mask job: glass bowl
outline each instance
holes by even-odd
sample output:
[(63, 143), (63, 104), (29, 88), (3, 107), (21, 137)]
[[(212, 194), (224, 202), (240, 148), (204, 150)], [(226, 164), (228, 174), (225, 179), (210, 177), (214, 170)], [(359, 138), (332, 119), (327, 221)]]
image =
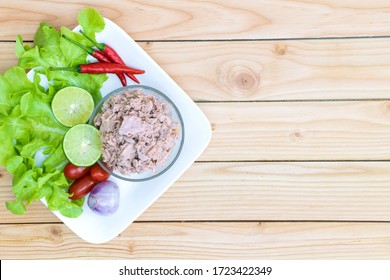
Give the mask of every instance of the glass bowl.
[(117, 170), (109, 170), (104, 164), (102, 157), (100, 158), (98, 162), (100, 166), (113, 176), (122, 180), (136, 182), (144, 181), (153, 179), (163, 174), (172, 167), (178, 158), (181, 152), (183, 147), (185, 131), (182, 117), (178, 109), (171, 99), (157, 89), (148, 86), (140, 85), (132, 85), (119, 88), (104, 96), (95, 108), (88, 123), (95, 126), (94, 121), (95, 118), (101, 111), (103, 104), (112, 97), (127, 91), (132, 91), (138, 89), (142, 90), (145, 94), (154, 96), (159, 100), (167, 104), (169, 108), (172, 119), (176, 121), (180, 130), (177, 138), (169, 156), (163, 165), (155, 169), (157, 170), (148, 170), (141, 173), (137, 173), (135, 172), (130, 175), (123, 175)]

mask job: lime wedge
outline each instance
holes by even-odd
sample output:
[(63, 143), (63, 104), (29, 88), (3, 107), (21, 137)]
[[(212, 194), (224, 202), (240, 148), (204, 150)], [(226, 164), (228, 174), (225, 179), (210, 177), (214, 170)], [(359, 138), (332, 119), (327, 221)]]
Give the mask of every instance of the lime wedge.
[(52, 103), (52, 110), (55, 117), (60, 123), (66, 126), (71, 127), (78, 124), (86, 123), (89, 119), (91, 115), (94, 108), (94, 102), (92, 97), (90, 93), (83, 89), (76, 87), (67, 87), (58, 91), (54, 97)]
[(97, 162), (101, 155), (102, 143), (100, 137), (100, 133), (98, 129), (91, 125), (87, 124), (79, 124), (74, 126), (68, 130), (64, 137), (63, 144), (64, 153), (70, 162), (75, 165), (85, 167), (90, 166)]

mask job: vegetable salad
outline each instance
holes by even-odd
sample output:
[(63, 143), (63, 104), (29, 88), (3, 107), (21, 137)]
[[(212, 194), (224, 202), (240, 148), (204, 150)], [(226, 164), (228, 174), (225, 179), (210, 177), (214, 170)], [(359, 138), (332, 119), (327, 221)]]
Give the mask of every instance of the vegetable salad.
[[(27, 206), (33, 201), (45, 198), (49, 209), (53, 211), (57, 210), (64, 216), (74, 218), (80, 216), (82, 212), (83, 198), (76, 200), (70, 200), (68, 190), (70, 183), (64, 175), (64, 168), (68, 161), (63, 151), (62, 140), (69, 128), (58, 122), (51, 111), (51, 102), (57, 91), (68, 86), (74, 86), (82, 88), (91, 93), (95, 104), (101, 99), (100, 89), (108, 77), (104, 74), (86, 74), (58, 71), (49, 71), (53, 67), (74, 67), (78, 65), (87, 63), (88, 53), (76, 45), (65, 39), (62, 35), (88, 47), (92, 47), (92, 42), (80, 34), (73, 32), (65, 27), (57, 30), (47, 23), (41, 23), (35, 34), (33, 47), (24, 43), (21, 36), (17, 36), (15, 53), (19, 59), (18, 65), (13, 67), (0, 76), (0, 162), (13, 176), (12, 184), (15, 199), (6, 203), (7, 209), (15, 214), (25, 214)], [(85, 34), (94, 39), (96, 34), (104, 29), (104, 18), (94, 9), (86, 8), (79, 13), (78, 20)], [(40, 85), (43, 77), (48, 80), (47, 88)], [(31, 69), (35, 70), (29, 74), (33, 79), (28, 78), (26, 71)], [(38, 155), (44, 160), (39, 160)]]

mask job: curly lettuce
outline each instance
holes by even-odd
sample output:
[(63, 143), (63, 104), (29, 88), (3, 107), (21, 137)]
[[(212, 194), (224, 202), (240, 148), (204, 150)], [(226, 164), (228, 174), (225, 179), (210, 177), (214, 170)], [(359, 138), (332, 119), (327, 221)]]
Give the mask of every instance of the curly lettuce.
[[(101, 99), (100, 89), (108, 77), (104, 74), (94, 75), (56, 71), (50, 72), (48, 67), (59, 66), (73, 66), (87, 62), (87, 54), (83, 50), (67, 41), (61, 36), (64, 34), (85, 45), (90, 46), (90, 42), (77, 33), (63, 27), (59, 31), (47, 23), (42, 22), (36, 32), (34, 39), (34, 46), (25, 45), (21, 36), (17, 36), (15, 51), (18, 58), (18, 66), (13, 67), (0, 76), (0, 164), (6, 167), (7, 171), (13, 175), (12, 183), (15, 200), (6, 202), (7, 209), (15, 214), (24, 214), (28, 205), (33, 201), (45, 198), (48, 208), (54, 211), (59, 211), (63, 216), (75, 218), (82, 214), (83, 199), (73, 201), (69, 199), (67, 192), (70, 183), (63, 174), (64, 167), (68, 161), (62, 149), (63, 138), (68, 129), (56, 120), (51, 109), (51, 102), (56, 92), (62, 88), (69, 86), (75, 86), (83, 88), (91, 93), (96, 103)], [(88, 8), (79, 12), (79, 22), (82, 28), (92, 36), (104, 29), (104, 20), (97, 11)], [(48, 81), (47, 89), (40, 85), (42, 76), (46, 77)], [(29, 76), (33, 76), (32, 82), (28, 77), (26, 70), (35, 69)]]

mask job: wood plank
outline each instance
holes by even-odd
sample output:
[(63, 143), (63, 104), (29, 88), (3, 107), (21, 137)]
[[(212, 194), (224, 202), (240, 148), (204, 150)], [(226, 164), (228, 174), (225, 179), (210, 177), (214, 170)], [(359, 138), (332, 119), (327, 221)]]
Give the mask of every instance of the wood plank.
[(242, 161), (249, 160), (262, 161), (283, 160), (385, 160), (390, 159), (390, 126), (389, 117), (390, 103), (386, 101), (350, 102), (312, 102), (240, 103), (203, 103), (199, 105), (210, 120), (213, 130), (212, 139), (207, 149), (199, 159), (203, 161)]
[[(298, 41), (254, 42), (171, 42), (139, 43), (149, 54), (195, 101), (235, 101), (286, 100), (361, 99), (376, 99), (390, 98), (390, 65), (386, 62), (390, 61), (390, 39), (366, 39), (364, 40), (320, 40)], [(0, 74), (18, 63), (14, 54), (14, 42), (3, 43), (0, 46)]]
[(7, 259), (136, 259), (390, 259), (390, 223), (134, 223), (118, 237), (107, 243), (98, 245), (88, 244), (81, 240), (65, 226), (56, 224), (28, 225), (0, 225), (0, 259)]
[[(306, 162), (276, 163), (268, 162), (264, 163), (250, 162), (218, 162), (214, 163), (196, 163), (164, 194), (140, 217), (137, 221), (227, 221), (231, 220), (240, 221), (289, 221), (331, 220), (336, 221), (390, 221), (390, 162)], [(27, 214), (23, 216), (16, 216), (8, 212), (4, 206), (5, 201), (14, 199), (11, 190), (11, 178), (1, 169), (3, 176), (0, 180), (0, 223), (26, 223), (59, 222), (59, 220), (39, 202), (29, 205)]]
[(156, 43), (142, 44), (143, 47), (194, 100), (201, 101), (231, 101), (288, 100), (359, 99), (390, 98), (390, 65), (386, 62), (390, 60), (390, 39), (361, 39), (359, 40), (321, 40), (257, 42), (204, 42)]
[(373, 36), (388, 35), (387, 27), (390, 23), (390, 8), (387, 0), (380, 0), (360, 2), (345, 0), (280, 0), (276, 1), (256, 0), (243, 0), (181, 1), (175, 0), (161, 1), (157, 0), (139, 1), (117, 0), (113, 6), (112, 1), (102, 0), (91, 2), (86, 0), (76, 1), (19, 0), (19, 1), (3, 1), (0, 5), (0, 17), (1, 29), (0, 40), (13, 40), (17, 34), (21, 34), (27, 39), (32, 39), (35, 31), (41, 21), (46, 21), (57, 27), (64, 25), (71, 28), (75, 26), (78, 12), (85, 6), (97, 8), (105, 17), (110, 18), (136, 39), (140, 40), (215, 39), (299, 38), (306, 37)]
[(11, 42), (3, 43), (5, 42), (0, 42), (0, 74), (4, 74), (5, 71), (9, 69), (15, 65), (17, 65), (18, 60), (15, 54), (15, 42)]

